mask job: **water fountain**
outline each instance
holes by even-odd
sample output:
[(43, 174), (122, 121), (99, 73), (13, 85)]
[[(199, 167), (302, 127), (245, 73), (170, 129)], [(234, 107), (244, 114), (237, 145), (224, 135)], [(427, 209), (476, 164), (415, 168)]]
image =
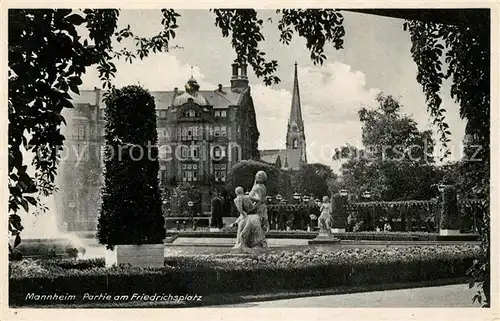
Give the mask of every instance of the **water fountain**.
[[(66, 257), (73, 257), (84, 258), (87, 246), (80, 238), (73, 234), (69, 233), (59, 226), (56, 199), (56, 195), (52, 195), (41, 199), (41, 202), (48, 210), (44, 212), (38, 207), (30, 205), (27, 212), (21, 209), (17, 214), (22, 218), (22, 224), (24, 228), (20, 234), (22, 241), (16, 249), (24, 257), (45, 257), (49, 256)], [(22, 148), (20, 149), (23, 154), (23, 159), (29, 159), (33, 156)], [(33, 178), (34, 172), (33, 167), (29, 161), (27, 171)], [(61, 189), (59, 193), (65, 193)], [(26, 135), (29, 141), (29, 135)]]
[(52, 256), (63, 257), (71, 257), (76, 255), (79, 258), (85, 258), (86, 250), (87, 246), (80, 238), (73, 234), (64, 231), (59, 226), (57, 220), (57, 214), (54, 196), (51, 196), (42, 201), (49, 209), (45, 212), (37, 213), (36, 209), (31, 207), (28, 213), (24, 212), (18, 214), (21, 218), (24, 229), (21, 234), (22, 240), (21, 244), (16, 249), (26, 257), (48, 257)]

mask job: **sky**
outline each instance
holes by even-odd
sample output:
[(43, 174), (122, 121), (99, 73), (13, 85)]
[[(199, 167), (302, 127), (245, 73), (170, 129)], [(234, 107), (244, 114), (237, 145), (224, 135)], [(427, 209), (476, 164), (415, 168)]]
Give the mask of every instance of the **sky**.
[[(372, 108), (376, 106), (374, 98), (380, 91), (397, 97), (403, 106), (402, 112), (412, 116), (421, 130), (436, 130), (426, 109), (425, 98), (421, 85), (416, 82), (417, 68), (410, 55), (411, 44), (408, 32), (402, 31), (403, 20), (364, 14), (343, 12), (346, 32), (343, 49), (335, 50), (332, 45), (325, 45), (326, 54), (328, 58), (322, 66), (314, 66), (304, 40), (295, 34), (290, 45), (280, 44), (277, 26), (278, 16), (274, 10), (261, 10), (257, 12), (264, 21), (263, 33), (266, 40), (260, 45), (268, 60), (277, 59), (279, 64), (277, 75), (281, 80), (280, 84), (266, 87), (260, 79), (256, 78), (252, 70), (248, 70), (251, 91), (255, 106), (258, 128), (260, 132), (259, 149), (285, 148), (287, 121), (291, 106), (294, 62), (298, 62), (298, 74), (307, 148), (308, 163), (324, 163), (337, 171), (340, 164), (332, 159), (333, 150), (348, 143), (361, 148), (361, 126), (357, 112), (362, 107)], [(192, 71), (202, 90), (216, 89), (218, 84), (229, 85), (231, 74), (231, 64), (235, 57), (229, 38), (223, 38), (220, 30), (214, 25), (215, 15), (207, 10), (179, 10), (178, 29), (171, 45), (182, 47), (166, 53), (155, 54), (142, 61), (137, 60), (132, 64), (121, 61), (116, 64), (118, 71), (114, 84), (119, 87), (131, 84), (139, 84), (152, 91), (160, 90), (169, 91), (176, 87), (183, 88)], [(119, 29), (129, 24), (136, 35), (150, 36), (161, 31), (161, 11), (157, 10), (121, 10), (119, 22)], [(459, 157), (465, 124), (459, 117), (458, 107), (449, 96), (450, 84), (446, 82), (442, 89), (443, 105), (451, 131), (452, 160)], [(83, 77), (83, 87), (88, 90), (100, 85), (96, 70), (91, 68)]]

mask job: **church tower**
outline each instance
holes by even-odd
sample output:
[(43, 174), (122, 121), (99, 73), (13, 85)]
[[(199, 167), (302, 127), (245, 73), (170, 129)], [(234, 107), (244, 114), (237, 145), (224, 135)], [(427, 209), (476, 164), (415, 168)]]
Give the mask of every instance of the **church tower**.
[(285, 163), (288, 168), (294, 170), (298, 170), (302, 164), (307, 163), (306, 150), (306, 145), (303, 120), (302, 116), (300, 99), (298, 78), (297, 71), (297, 63), (295, 63), (293, 92), (292, 99), (291, 110), (288, 122), (286, 141), (286, 156)]

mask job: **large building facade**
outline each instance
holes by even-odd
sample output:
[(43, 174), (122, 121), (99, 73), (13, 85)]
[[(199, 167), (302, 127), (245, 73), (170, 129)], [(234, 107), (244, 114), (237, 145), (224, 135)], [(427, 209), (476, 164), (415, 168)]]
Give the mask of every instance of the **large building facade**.
[(302, 115), (297, 68), (297, 63), (295, 63), (292, 99), (290, 115), (288, 121), (286, 139), (285, 145), (286, 149), (261, 150), (260, 155), (262, 160), (283, 169), (292, 170), (298, 170), (300, 166), (307, 163), (305, 131)]
[[(233, 64), (229, 87), (220, 85), (214, 90), (201, 90), (196, 80), (192, 77), (188, 80), (183, 91), (176, 88), (172, 91), (157, 91), (151, 92), (156, 105), (159, 160), (159, 181), (161, 186), (169, 188), (183, 182), (198, 186), (202, 192), (202, 201), (197, 209), (200, 213), (209, 211), (210, 192), (214, 188), (222, 188), (225, 184), (229, 169), (238, 161), (258, 157), (257, 145), (259, 134), (256, 121), (255, 112), (247, 75), (247, 66), (243, 64)], [(105, 107), (101, 90), (96, 89), (92, 91), (82, 91), (79, 96), (74, 97), (74, 108), (64, 113), (68, 126), (63, 129), (66, 138), (64, 154), (60, 163), (58, 182), (61, 192), (57, 193), (56, 203), (61, 218), (70, 230), (95, 230), (100, 206), (100, 195), (103, 173), (103, 155), (105, 119)]]

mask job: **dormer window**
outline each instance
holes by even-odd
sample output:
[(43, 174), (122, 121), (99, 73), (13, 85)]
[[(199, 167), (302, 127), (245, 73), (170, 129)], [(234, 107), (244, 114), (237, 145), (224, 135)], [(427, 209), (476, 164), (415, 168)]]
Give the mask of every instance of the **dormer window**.
[(183, 112), (183, 117), (188, 118), (194, 118), (199, 117), (199, 113), (195, 110), (194, 109), (190, 109)]
[(215, 110), (214, 112), (214, 116), (217, 118), (223, 118), (227, 117), (227, 114), (226, 110)]

